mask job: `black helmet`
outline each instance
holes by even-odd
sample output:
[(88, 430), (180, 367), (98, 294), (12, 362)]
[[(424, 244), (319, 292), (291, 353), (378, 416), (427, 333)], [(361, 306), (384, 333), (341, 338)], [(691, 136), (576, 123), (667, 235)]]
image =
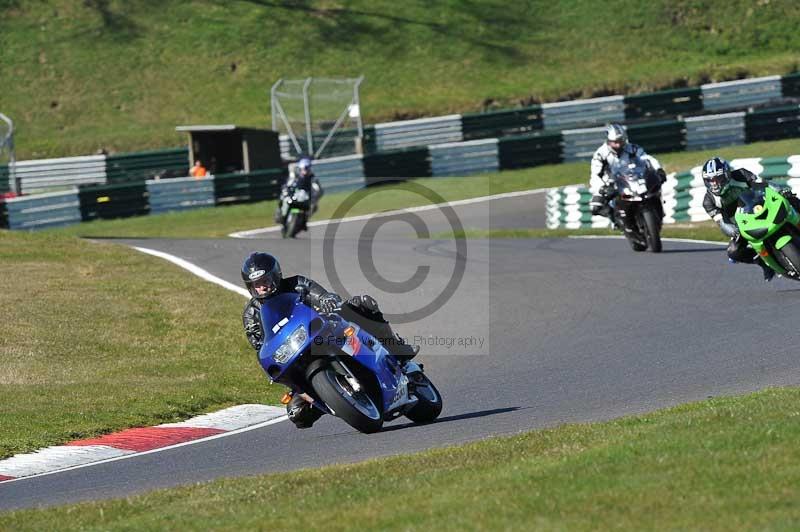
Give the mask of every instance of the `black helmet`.
[(729, 185), (731, 172), (728, 162), (719, 157), (714, 157), (704, 163), (701, 174), (706, 188), (713, 194), (718, 196), (723, 194)]
[(626, 145), (628, 140), (627, 133), (624, 127), (620, 124), (612, 123), (606, 127), (606, 141), (608, 145), (615, 153), (620, 154)]
[[(262, 300), (276, 292), (279, 288), (282, 277), (280, 265), (277, 259), (273, 256), (267, 253), (259, 252), (253, 252), (245, 260), (242, 266), (241, 273), (245, 285), (252, 297)], [(256, 290), (256, 285), (267, 287), (265, 293), (259, 294)]]

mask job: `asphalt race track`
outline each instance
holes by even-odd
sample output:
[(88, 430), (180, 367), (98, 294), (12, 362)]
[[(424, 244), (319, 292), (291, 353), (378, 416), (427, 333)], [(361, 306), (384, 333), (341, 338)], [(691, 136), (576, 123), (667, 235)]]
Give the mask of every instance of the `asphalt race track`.
[[(800, 284), (780, 279), (766, 285), (757, 267), (728, 264), (722, 247), (705, 244), (665, 242), (663, 254), (634, 253), (622, 239), (475, 240), (458, 242), (410, 238), (410, 223), (424, 222), (434, 234), (447, 226), (446, 216), (437, 211), (425, 211), (412, 220), (405, 217), (342, 224), (332, 249), (324, 250), (322, 238), (331, 227), (316, 227), (296, 241), (284, 241), (274, 232), (255, 239), (119, 241), (175, 254), (237, 284), (241, 260), (251, 250), (266, 250), (280, 256), (286, 274), (305, 272), (331, 287), (333, 273), (348, 292), (374, 294), (386, 312), (415, 319), (395, 326), (406, 337), (442, 338), (425, 347), (419, 357), (444, 396), (445, 406), (438, 423), (418, 427), (402, 420), (387, 424), (383, 432), (370, 436), (357, 433), (340, 420), (325, 416), (312, 429), (301, 431), (286, 422), (216, 440), (61, 473), (0, 484), (0, 510), (131, 495), (138, 492), (223, 477), (292, 470), (415, 451), (565, 423), (601, 420), (725, 394), (739, 394), (772, 385), (794, 385), (800, 383), (800, 361), (785, 332), (795, 330), (794, 308), (800, 300)], [(461, 206), (453, 210), (466, 228), (541, 226), (544, 219), (542, 195)], [(415, 311), (432, 300), (450, 283), (458, 262), (464, 268), (458, 286), (438, 310), (424, 316)], [(408, 292), (390, 296), (381, 287), (390, 289), (427, 266), (425, 279)], [(252, 352), (235, 355), (260, 372)], [(446, 338), (468, 339), (473, 345), (448, 346)], [(375, 238), (358, 238), (365, 229)], [(377, 289), (368, 281), (383, 278)]]

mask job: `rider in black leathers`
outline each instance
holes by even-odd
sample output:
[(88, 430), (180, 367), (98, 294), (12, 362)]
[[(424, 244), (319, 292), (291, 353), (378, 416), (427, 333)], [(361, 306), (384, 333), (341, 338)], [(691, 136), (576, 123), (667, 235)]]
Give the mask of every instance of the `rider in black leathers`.
[[(302, 156), (295, 165), (287, 178), (286, 182), (282, 184), (279, 201), (274, 214), (274, 222), (280, 224), (282, 220), (281, 205), (285, 197), (291, 193), (289, 189), (303, 189), (310, 195), (308, 218), (309, 218), (317, 211), (320, 198), (323, 196), (324, 192), (318, 178), (315, 175), (312, 168), (312, 162), (310, 158), (306, 156)], [(304, 223), (303, 229), (307, 229), (307, 218)]]
[[(336, 294), (329, 292), (316, 282), (303, 276), (283, 277), (277, 259), (268, 253), (251, 253), (245, 260), (241, 270), (242, 280), (252, 296), (244, 309), (242, 318), (247, 339), (256, 351), (260, 350), (264, 339), (264, 328), (261, 322), (261, 306), (275, 295), (295, 292), (298, 286), (304, 286), (306, 293), (304, 302), (319, 312), (327, 313), (336, 312), (344, 318), (359, 325), (381, 342), (388, 351), (403, 363), (416, 356), (419, 348), (408, 344), (391, 330), (391, 326), (384, 318), (375, 300), (369, 296), (356, 296), (345, 302)], [(287, 409), (288, 417), (299, 428), (308, 428), (322, 415), (321, 411), (315, 408), (299, 393), (294, 393)]]
[[(759, 258), (754, 250), (748, 247), (747, 242), (741, 235), (736, 224), (734, 216), (737, 209), (739, 196), (746, 190), (753, 187), (767, 186), (766, 180), (744, 168), (732, 170), (727, 161), (719, 157), (713, 157), (703, 164), (701, 175), (706, 187), (706, 193), (703, 200), (703, 206), (707, 213), (719, 226), (722, 232), (731, 239), (727, 249), (728, 256), (732, 261), (759, 265), (762, 269), (765, 281), (770, 281), (776, 273)], [(800, 200), (788, 189), (782, 189), (781, 192), (796, 209), (800, 208)]]

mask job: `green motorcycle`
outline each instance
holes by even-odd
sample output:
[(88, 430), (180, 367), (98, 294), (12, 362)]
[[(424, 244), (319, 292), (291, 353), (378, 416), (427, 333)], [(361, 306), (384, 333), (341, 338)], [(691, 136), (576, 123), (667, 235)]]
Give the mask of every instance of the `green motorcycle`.
[(741, 194), (735, 220), (741, 235), (766, 264), (777, 273), (788, 278), (800, 280), (800, 215), (779, 191), (769, 186), (752, 188)]

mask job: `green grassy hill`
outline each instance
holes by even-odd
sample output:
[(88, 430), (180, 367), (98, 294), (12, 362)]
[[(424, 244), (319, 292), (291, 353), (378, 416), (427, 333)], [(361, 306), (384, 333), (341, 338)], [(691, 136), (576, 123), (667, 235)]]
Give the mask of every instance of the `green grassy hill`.
[(798, 67), (800, 4), (792, 0), (706, 0), (605, 1), (601, 3), (584, 0), (510, 2), (457, 0), (430, 2), (265, 0), (126, 0), (0, 0), (0, 111), (14, 119), (18, 131), (17, 150), (19, 159), (86, 154), (100, 148), (124, 151), (180, 145), (186, 140), (173, 131), (177, 124), (224, 123), (257, 126), (270, 125), (268, 89), (279, 78), (367, 76), (362, 89), (362, 105), (367, 123), (417, 116), (481, 110), (485, 106), (507, 107), (532, 101), (640, 91), (746, 76), (787, 73)]

